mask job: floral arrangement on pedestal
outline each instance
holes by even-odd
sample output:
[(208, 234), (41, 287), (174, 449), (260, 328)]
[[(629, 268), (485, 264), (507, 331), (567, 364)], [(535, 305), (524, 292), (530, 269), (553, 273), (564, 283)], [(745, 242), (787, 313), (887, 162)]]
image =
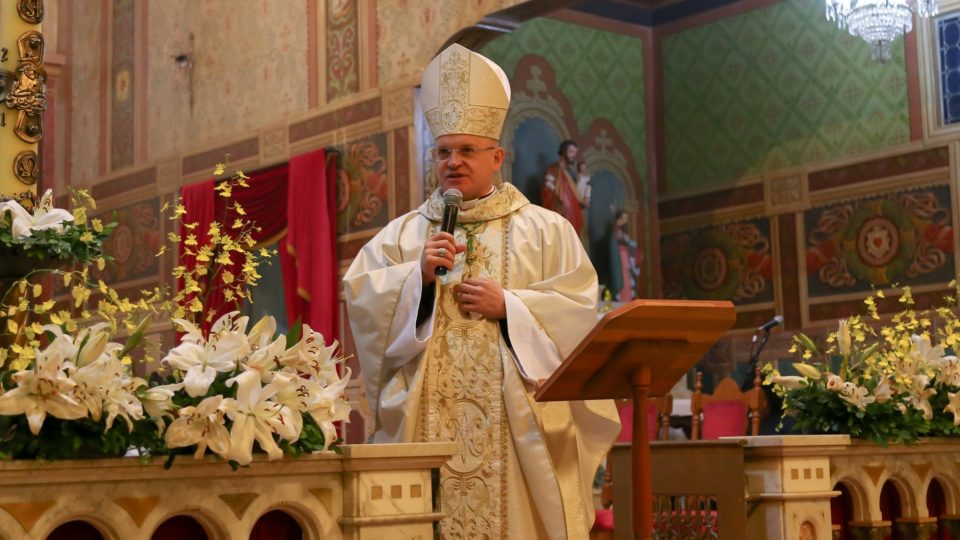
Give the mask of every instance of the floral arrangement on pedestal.
[(87, 262), (94, 260), (102, 260), (102, 245), (116, 227), (115, 223), (105, 225), (99, 219), (87, 220), (88, 210), (97, 208), (95, 202), (85, 189), (71, 189), (75, 210), (71, 212), (53, 207), (52, 190), (47, 190), (31, 210), (16, 200), (10, 200), (0, 203), (0, 249), (18, 257), (25, 256), (41, 260), (55, 260)]
[(865, 299), (867, 317), (855, 316), (838, 322), (838, 330), (828, 335), (824, 351), (803, 333), (795, 336), (792, 351), (802, 356), (802, 361), (792, 364), (799, 376), (784, 376), (770, 365), (765, 368), (766, 382), (783, 400), (784, 416), (793, 416), (796, 427), (806, 433), (831, 434), (848, 434), (853, 437), (873, 440), (884, 445), (890, 442), (912, 442), (921, 437), (960, 436), (960, 361), (954, 353), (960, 343), (960, 320), (956, 312), (960, 288), (954, 280), (955, 295), (945, 297), (945, 305), (930, 311), (917, 311), (910, 287), (904, 287), (898, 301), (904, 308), (882, 325), (876, 302), (886, 296), (881, 290)]
[[(214, 290), (238, 309), (260, 277), (257, 268), (269, 251), (253, 249), (255, 224), (240, 217), (229, 223), (213, 221), (204, 235), (197, 235), (196, 224), (181, 221), (187, 210), (178, 203), (164, 209), (179, 226), (180, 234), (169, 233), (167, 246), (182, 247), (173, 275), (182, 283), (174, 292), (160, 287), (127, 299), (95, 276), (106, 264), (101, 245), (113, 228), (94, 220), (86, 227), (86, 205), (71, 212), (51, 207), (49, 191), (32, 214), (12, 201), (0, 208), (0, 242), (29, 254), (62, 256), (76, 264), (66, 268), (31, 270), (0, 293), (0, 457), (57, 459), (124, 455), (133, 452), (145, 457), (189, 453), (200, 459), (208, 450), (236, 466), (249, 464), (257, 447), (271, 458), (336, 449), (337, 434), (334, 422), (346, 421), (351, 408), (342, 395), (351, 375), (338, 354), (336, 341), (327, 347), (324, 337), (306, 325), (295, 325), (289, 335), (277, 334), (277, 323), (270, 315), (253, 324), (236, 309), (215, 317), (203, 303)], [(178, 344), (162, 355), (144, 337), (153, 320), (169, 319), (178, 334)], [(248, 186), (243, 172), (224, 177), (225, 164), (216, 166), (217, 195), (229, 199), (233, 190)], [(160, 368), (149, 379), (135, 375), (134, 365), (159, 362)], [(233, 216), (245, 215), (239, 204), (228, 203)]]

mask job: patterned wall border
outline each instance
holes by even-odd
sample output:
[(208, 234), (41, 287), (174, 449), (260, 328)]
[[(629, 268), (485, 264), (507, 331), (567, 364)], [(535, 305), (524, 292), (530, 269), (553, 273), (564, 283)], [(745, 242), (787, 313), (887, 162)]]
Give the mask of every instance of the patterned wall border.
[[(740, 187), (690, 193), (660, 201), (661, 229), (669, 233), (732, 221), (752, 218), (759, 214), (770, 216), (774, 258), (775, 307), (785, 318), (787, 330), (827, 328), (835, 324), (836, 316), (862, 311), (862, 301), (868, 293), (851, 293), (811, 299), (807, 290), (803, 212), (808, 209), (845, 200), (866, 198), (878, 194), (935, 185), (950, 185), (953, 225), (960, 219), (960, 209), (956, 165), (960, 150), (959, 141), (948, 145), (939, 144), (928, 147), (913, 144), (874, 154), (819, 164), (806, 168), (775, 171), (763, 177), (743, 180)], [(913, 287), (916, 295), (938, 300), (946, 288), (946, 282)], [(954, 253), (960, 253), (960, 237), (953, 235)], [(743, 311), (739, 310), (737, 327), (746, 327)], [(786, 183), (786, 188), (775, 194), (778, 183)], [(955, 255), (954, 266), (960, 266)]]

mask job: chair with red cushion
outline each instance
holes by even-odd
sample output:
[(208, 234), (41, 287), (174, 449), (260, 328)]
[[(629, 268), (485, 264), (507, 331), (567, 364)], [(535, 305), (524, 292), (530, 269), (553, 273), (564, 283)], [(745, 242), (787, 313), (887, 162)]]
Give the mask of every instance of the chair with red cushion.
[(724, 378), (715, 388), (713, 394), (704, 394), (702, 388), (703, 372), (698, 372), (694, 391), (691, 401), (692, 420), (691, 425), (691, 440), (714, 440), (725, 436), (758, 435), (760, 414), (764, 406), (763, 395), (760, 389), (760, 378), (758, 369), (754, 381), (754, 387), (745, 392), (741, 392), (737, 383), (731, 377)]

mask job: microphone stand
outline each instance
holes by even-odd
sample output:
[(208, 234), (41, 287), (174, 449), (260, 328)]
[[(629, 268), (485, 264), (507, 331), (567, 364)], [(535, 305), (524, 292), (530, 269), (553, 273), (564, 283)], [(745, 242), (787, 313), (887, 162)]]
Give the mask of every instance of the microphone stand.
[[(769, 340), (771, 327), (756, 331), (751, 342), (751, 349), (750, 358), (748, 362), (749, 367), (746, 379), (741, 386), (741, 392), (747, 392), (753, 387), (760, 355)], [(778, 418), (781, 406), (780, 397), (774, 394), (771, 387), (765, 387), (761, 385), (758, 389), (762, 393), (767, 410), (765, 415), (769, 418)], [(760, 427), (760, 434), (778, 433), (779, 429), (771, 429), (765, 421)], [(785, 429), (782, 431), (788, 433), (792, 430), (788, 423), (784, 423)], [(758, 333), (760, 336), (758, 340)]]
[[(754, 333), (751, 342), (750, 356), (748, 362), (748, 368), (745, 381), (741, 385), (741, 391), (744, 392), (751, 388), (755, 377), (760, 354), (769, 340), (771, 328), (765, 328)], [(758, 334), (761, 333), (758, 344)]]

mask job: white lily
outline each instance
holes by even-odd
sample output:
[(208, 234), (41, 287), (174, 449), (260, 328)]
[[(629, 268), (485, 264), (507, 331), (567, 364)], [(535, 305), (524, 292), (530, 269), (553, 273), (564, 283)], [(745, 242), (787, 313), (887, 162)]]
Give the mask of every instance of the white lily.
[(960, 359), (953, 355), (945, 356), (940, 360), (938, 380), (939, 380), (951, 386), (960, 386)]
[[(230, 372), (236, 369), (240, 360), (251, 351), (246, 334), (237, 331), (232, 319), (227, 324), (225, 315), (215, 323), (216, 333), (212, 329), (209, 338), (204, 339), (197, 329), (194, 335), (195, 327), (186, 321), (178, 319), (174, 321), (189, 332), (179, 345), (171, 350), (162, 361), (174, 368), (184, 371), (183, 382), (188, 395), (195, 397), (204, 395), (215, 379), (218, 372)], [(246, 317), (242, 317), (242, 322), (245, 328)]]
[(0, 415), (13, 415), (26, 414), (32, 434), (38, 435), (47, 414), (66, 420), (83, 418), (87, 416), (87, 408), (73, 399), (71, 395), (76, 383), (67, 376), (65, 370), (72, 365), (66, 359), (70, 349), (70, 343), (63, 337), (58, 337), (52, 341), (48, 347), (37, 354), (34, 369), (17, 372), (11, 378), (18, 386), (0, 396)]
[(849, 356), (851, 351), (851, 335), (848, 320), (846, 319), (841, 319), (838, 323), (838, 327), (837, 340), (839, 352), (844, 356)]
[(182, 407), (178, 412), (179, 417), (171, 423), (165, 434), (165, 443), (168, 448), (176, 448), (197, 445), (197, 449), (194, 455), (196, 459), (202, 458), (207, 448), (226, 459), (230, 445), (230, 435), (224, 424), (224, 398), (220, 396), (213, 396), (203, 400), (195, 407)]
[(158, 419), (169, 414), (173, 407), (172, 398), (175, 393), (183, 388), (183, 383), (173, 384), (151, 387), (146, 390), (142, 399), (143, 406), (145, 411), (151, 418)]
[(71, 213), (63, 209), (53, 208), (52, 191), (47, 189), (31, 215), (18, 201), (6, 201), (0, 205), (0, 216), (7, 214), (12, 214), (12, 233), (15, 240), (21, 240), (31, 236), (34, 231), (53, 229), (59, 232), (63, 231), (63, 223), (74, 219)]
[(806, 363), (800, 362), (794, 362), (793, 365), (794, 369), (801, 375), (810, 379), (816, 380), (822, 377), (822, 374), (818, 368), (812, 365)]
[(906, 400), (912, 408), (922, 411), (925, 420), (929, 421), (933, 417), (932, 407), (929, 401), (929, 398), (938, 392), (933, 388), (928, 388), (920, 392), (911, 394)]
[(892, 398), (892, 390), (889, 384), (885, 379), (876, 386), (873, 392), (876, 402), (881, 403), (888, 401)]
[(107, 431), (111, 428), (114, 420), (118, 416), (124, 419), (129, 431), (133, 429), (132, 419), (139, 419), (143, 417), (143, 410), (141, 402), (136, 396), (137, 389), (147, 384), (145, 380), (130, 375), (129, 370), (116, 355), (114, 350), (114, 354), (104, 355), (80, 368), (69, 368), (68, 372), (76, 384), (73, 393), (74, 399), (83, 404), (87, 409), (91, 418), (98, 422), (104, 411), (108, 414), (105, 423)]
[(944, 408), (944, 412), (952, 413), (954, 417), (954, 426), (960, 426), (960, 392), (956, 393), (950, 392), (948, 395), (949, 404)]
[(932, 346), (929, 336), (923, 335), (913, 335), (911, 338), (911, 350), (909, 354), (910, 358), (914, 360), (914, 369), (918, 372), (925, 372), (938, 366), (945, 353), (944, 349), (941, 345)]
[(74, 335), (63, 332), (60, 326), (52, 324), (43, 325), (43, 330), (52, 333), (56, 337), (65, 337), (71, 348), (67, 359), (73, 361), (77, 367), (83, 367), (99, 359), (105, 355), (110, 355), (121, 350), (123, 346), (118, 343), (110, 342), (110, 327), (108, 323), (101, 322), (81, 329)]
[(348, 367), (343, 376), (332, 384), (325, 384), (313, 378), (306, 378), (298, 377), (295, 373), (287, 372), (278, 373), (274, 379), (274, 384), (278, 386), (276, 400), (302, 413), (309, 414), (324, 434), (324, 451), (337, 439), (335, 421), (348, 421), (351, 408), (349, 404), (343, 397), (345, 387), (350, 382), (351, 372)]
[[(846, 383), (844, 390), (840, 393), (839, 397), (843, 400), (857, 407), (862, 410), (865, 410), (866, 406), (878, 399), (874, 395), (869, 395), (869, 391), (866, 387), (860, 386), (850, 383)], [(846, 385), (851, 385), (851, 387), (847, 387)]]
[(830, 374), (827, 379), (826, 388), (832, 391), (841, 392), (844, 386), (844, 382), (842, 378), (834, 374)]
[(273, 377), (276, 369), (280, 367), (280, 360), (286, 349), (286, 337), (280, 336), (271, 342), (253, 351), (248, 358), (241, 366), (246, 370), (252, 370), (256, 371), (260, 374), (262, 382), (269, 383)]
[(142, 402), (137, 398), (136, 393), (139, 388), (147, 384), (144, 379), (123, 375), (112, 384), (104, 388), (103, 399), (104, 407), (107, 417), (105, 422), (106, 430), (110, 429), (116, 417), (122, 418), (127, 425), (129, 431), (133, 431), (133, 420), (139, 420), (143, 418), (144, 412)]
[(775, 376), (770, 379), (773, 384), (777, 384), (787, 389), (795, 389), (805, 387), (808, 383), (808, 378), (799, 376)]
[(282, 365), (317, 376), (324, 382), (334, 382), (339, 379), (336, 375), (336, 359), (334, 354), (339, 345), (335, 340), (329, 347), (325, 346), (325, 340), (322, 334), (313, 330), (309, 325), (305, 324), (302, 327), (302, 336), (300, 341), (285, 352), (280, 361)]
[(259, 373), (251, 369), (228, 380), (227, 385), (237, 384), (237, 398), (225, 400), (225, 409), (233, 424), (230, 434), (229, 458), (244, 466), (252, 462), (252, 448), (255, 440), (271, 459), (276, 459), (282, 456), (282, 452), (273, 437), (274, 433), (287, 440), (294, 441), (298, 438), (302, 427), (302, 417), (289, 407), (271, 400), (278, 388), (272, 384), (262, 387)]
[(254, 348), (260, 348), (264, 347), (271, 342), (276, 331), (277, 327), (276, 321), (274, 317), (267, 315), (254, 325), (248, 333), (248, 340)]

